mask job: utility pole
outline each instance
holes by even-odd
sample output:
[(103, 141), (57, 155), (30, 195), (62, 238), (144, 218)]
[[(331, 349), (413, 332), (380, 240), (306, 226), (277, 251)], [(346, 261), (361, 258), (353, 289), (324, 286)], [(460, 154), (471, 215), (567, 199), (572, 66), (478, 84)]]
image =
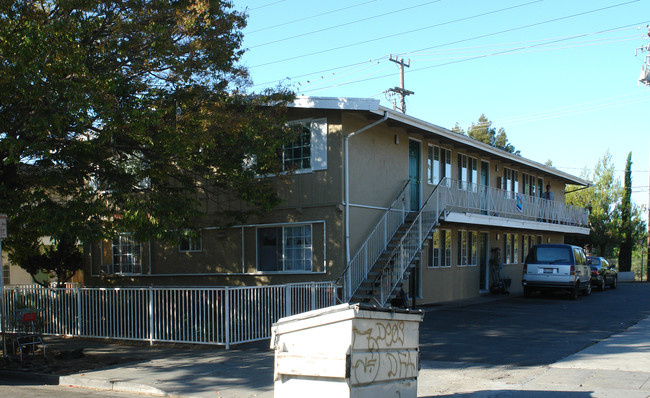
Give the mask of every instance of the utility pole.
[[(650, 45), (646, 45), (639, 48), (634, 52), (636, 56), (639, 49), (642, 52), (647, 52), (644, 58), (644, 63), (639, 80), (639, 82), (649, 87), (650, 87)], [(650, 282), (650, 192), (649, 190), (648, 203), (647, 209), (648, 211), (648, 244), (647, 249), (648, 253), (647, 260), (646, 281)], [(647, 25), (648, 31), (647, 36), (650, 37), (650, 25)], [(650, 184), (650, 172), (649, 174), (649, 186)]]
[(404, 59), (397, 60), (397, 58), (393, 58), (391, 53), (389, 60), (398, 64), (400, 73), (400, 87), (395, 87), (386, 91), (390, 92), (395, 93), (400, 96), (400, 108), (397, 108), (394, 102), (394, 107), (403, 113), (406, 113), (406, 108), (405, 97), (415, 93), (412, 91), (406, 90), (404, 86), (404, 67), (410, 67), (410, 59), (405, 64)]

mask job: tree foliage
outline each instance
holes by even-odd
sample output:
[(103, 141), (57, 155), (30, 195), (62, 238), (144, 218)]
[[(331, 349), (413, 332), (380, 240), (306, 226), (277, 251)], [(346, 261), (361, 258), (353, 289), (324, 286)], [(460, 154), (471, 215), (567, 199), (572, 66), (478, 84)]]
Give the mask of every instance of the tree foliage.
[(511, 153), (518, 155), (520, 155), (520, 151), (515, 149), (515, 147), (508, 141), (506, 131), (502, 128), (497, 129), (492, 126), (492, 122), (482, 113), (475, 125), (473, 122), (466, 132), (461, 128), (457, 122), (452, 131), (460, 134), (467, 135), (471, 138)]
[[(590, 233), (587, 239), (578, 238), (570, 242), (586, 246), (592, 254), (608, 258), (612, 258), (616, 253), (623, 249), (623, 242), (625, 238), (623, 217), (625, 189), (621, 185), (620, 181), (615, 175), (615, 169), (611, 155), (608, 150), (603, 157), (599, 159), (592, 174), (585, 169), (580, 176), (587, 180), (593, 181), (593, 186), (585, 189), (575, 186), (567, 186), (568, 192), (565, 199), (567, 203), (581, 207), (588, 208), (589, 214)], [(630, 219), (628, 228), (633, 231), (627, 236), (632, 236), (632, 242), (644, 233), (645, 224), (641, 217), (641, 212), (638, 206), (630, 203)]]
[[(259, 174), (278, 173), (283, 169), (278, 157), (284, 143), (291, 138), (284, 121), (285, 103), (292, 95), (282, 89), (246, 95), (251, 83), (246, 69), (238, 65), (246, 15), (233, 10), (229, 1), (207, 0), (139, 0), (125, 1), (75, 0), (27, 0), (0, 4), (0, 212), (8, 214), (10, 237), (6, 243), (16, 261), (24, 262), (40, 237), (49, 236), (60, 249), (72, 241), (88, 242), (115, 236), (118, 232), (131, 231), (140, 239), (168, 237), (169, 233), (192, 225), (207, 207), (214, 226), (241, 221), (254, 212), (267, 210), (278, 202), (277, 194)], [(254, 154), (259, 162), (241, 167)]]
[(631, 157), (632, 153), (630, 152), (627, 157), (624, 175), (624, 187), (620, 207), (621, 219), (620, 238), (621, 240), (618, 258), (619, 262), (619, 270), (624, 271), (631, 271), (632, 254), (635, 236), (635, 230), (632, 218), (632, 210), (631, 195), (632, 185), (631, 168), (632, 162)]

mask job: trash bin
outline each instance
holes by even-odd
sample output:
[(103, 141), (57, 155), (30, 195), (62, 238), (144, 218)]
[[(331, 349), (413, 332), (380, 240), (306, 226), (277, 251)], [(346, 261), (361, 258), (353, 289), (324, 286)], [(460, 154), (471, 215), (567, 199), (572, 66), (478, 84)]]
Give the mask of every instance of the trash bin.
[(377, 398), (386, 396), (417, 397), (417, 379), (419, 367), (419, 324), (424, 316), (421, 311), (379, 308), (357, 304), (343, 304), (280, 319), (272, 327), (271, 348), (275, 349), (274, 382), (274, 393), (276, 398), (289, 397), (360, 397)]

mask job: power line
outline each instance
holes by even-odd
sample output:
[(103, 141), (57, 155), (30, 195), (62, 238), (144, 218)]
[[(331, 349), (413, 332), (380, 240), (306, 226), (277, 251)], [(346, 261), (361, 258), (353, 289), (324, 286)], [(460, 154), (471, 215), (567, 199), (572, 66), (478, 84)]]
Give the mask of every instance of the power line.
[[(646, 21), (637, 23), (590, 33), (564, 37), (526, 47), (519, 47), (488, 54), (479, 55), (462, 59), (438, 64), (426, 67), (414, 68), (411, 73), (449, 65), (459, 63), (480, 59), (493, 56), (504, 55), (509, 55), (522, 48), (531, 48), (561, 42), (592, 35), (606, 33), (617, 30), (646, 23)], [(454, 42), (448, 44), (453, 44), (502, 33), (525, 28), (525, 27), (532, 26), (555, 21), (559, 19), (565, 19), (569, 16), (560, 18), (521, 27), (479, 36), (472, 38), (465, 39)], [(349, 84), (364, 82), (392, 76), (393, 75), (384, 75), (348, 83)], [(583, 15), (585, 13), (575, 14), (573, 16)], [(435, 47), (445, 46), (446, 44), (443, 44)], [(424, 50), (428, 50), (434, 47), (431, 47)], [(403, 53), (407, 55), (412, 53)], [(593, 10), (588, 12), (594, 12)]]
[[(254, 68), (271, 65), (297, 59), (320, 54), (337, 50), (347, 48), (385, 39), (416, 32), (453, 23), (467, 20), (484, 16), (525, 6), (543, 1), (544, 0), (537, 0), (530, 2), (521, 4), (492, 11), (458, 19), (421, 28), (395, 34), (385, 36), (377, 38), (354, 43), (337, 47), (305, 54), (268, 62), (250, 67), (251, 69)], [(640, 0), (633, 0), (638, 1)]]
[(343, 11), (374, 2), (378, 0), (371, 0), (365, 2), (325, 12), (298, 19), (293, 20), (270, 26), (267, 27), (245, 32), (247, 36), (251, 34), (271, 29), (279, 27), (284, 27), (288, 25), (323, 16), (338, 12)]
[[(523, 42), (505, 43), (473, 47), (466, 47), (454, 48), (440, 51), (449, 53), (456, 51), (482, 49), (487, 48), (502, 47), (506, 45), (514, 45), (530, 43), (541, 43), (540, 46), (551, 44), (557, 41), (564, 41), (575, 38), (613, 32), (626, 29), (632, 29), (630, 24), (622, 28), (616, 28), (579, 35), (575, 35), (562, 37), (549, 38)], [(334, 75), (334, 71), (368, 64), (369, 63), (379, 64), (379, 62), (385, 60), (386, 54), (384, 56), (366, 61), (350, 64), (318, 71), (310, 72), (294, 76), (279, 80), (275, 80), (254, 84), (253, 87), (279, 83), (283, 80), (292, 80), (330, 72)], [(491, 56), (515, 54), (522, 53), (515, 51), (521, 47), (511, 48), (508, 53), (495, 53), (488, 55)], [(406, 53), (400, 53), (400, 55), (409, 55), (417, 57), (417, 52), (410, 52)], [(575, 47), (568, 46), (561, 49)], [(603, 40), (597, 43), (602, 44)], [(522, 48), (532, 48), (530, 46)], [(352, 84), (354, 81), (347, 83)], [(469, 60), (477, 58), (473, 57)]]
[[(280, 39), (275, 40), (261, 44), (248, 47), (250, 49), (256, 48), (272, 44), (289, 40), (314, 34), (342, 27), (347, 26), (390, 15), (435, 3), (442, 1), (440, 0), (435, 0), (405, 8), (380, 14), (373, 16), (360, 19), (316, 30)], [(542, 0), (536, 0), (539, 1), (544, 1)]]
[(284, 2), (286, 0), (279, 0), (277, 1), (276, 1), (258, 6), (254, 8), (251, 8), (251, 10), (256, 10), (260, 9), (273, 5)]

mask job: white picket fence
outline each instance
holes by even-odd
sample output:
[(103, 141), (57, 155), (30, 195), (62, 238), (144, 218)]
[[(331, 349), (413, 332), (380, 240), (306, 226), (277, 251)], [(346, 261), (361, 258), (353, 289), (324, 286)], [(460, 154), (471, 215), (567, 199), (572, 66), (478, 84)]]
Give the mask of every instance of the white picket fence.
[(312, 282), (292, 284), (254, 287), (135, 287), (113, 288), (45, 288), (35, 285), (5, 286), (5, 310), (8, 332), (15, 332), (18, 326), (14, 320), (18, 309), (34, 308), (38, 314), (38, 327), (43, 335), (52, 335), (160, 342), (211, 344), (227, 346), (270, 338), (271, 324), (283, 317), (335, 305), (336, 301), (336, 285), (332, 282)]

